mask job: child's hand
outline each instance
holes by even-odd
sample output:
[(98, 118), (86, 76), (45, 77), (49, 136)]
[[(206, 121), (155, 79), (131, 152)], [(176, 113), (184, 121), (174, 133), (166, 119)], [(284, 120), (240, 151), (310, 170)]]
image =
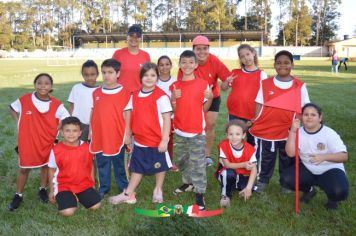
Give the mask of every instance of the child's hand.
[(170, 141), (162, 140), (161, 141), (158, 147), (158, 151), (162, 153), (162, 152), (166, 152), (167, 151), (168, 143)]
[(237, 75), (232, 75), (234, 74), (230, 75), (229, 78), (228, 76), (226, 80), (229, 86), (230, 87), (231, 87), (234, 80), (235, 79), (237, 78)]
[(247, 188), (245, 188), (241, 191), (239, 192), (239, 196), (241, 197), (245, 197), (244, 198), (245, 201), (249, 199), (252, 195), (252, 190), (246, 187)]
[(213, 97), (212, 89), (213, 85), (210, 85), (204, 92), (204, 98), (208, 99), (212, 99)]
[(296, 118), (294, 119), (293, 120), (292, 125), (290, 131), (292, 132), (296, 132), (296, 131), (300, 126), (300, 119)]
[(324, 161), (324, 159), (322, 155), (311, 154), (310, 157), (310, 162), (316, 165), (318, 165)]
[(176, 84), (173, 84), (172, 99), (173, 100), (177, 99), (181, 97), (181, 89), (177, 89), (175, 85)]
[(54, 195), (54, 192), (52, 191), (50, 191), (49, 195), (48, 195), (50, 203), (55, 204), (56, 202)]
[(126, 134), (124, 138), (124, 142), (125, 148), (126, 153), (131, 153), (132, 151), (131, 140), (131, 136)]
[(245, 163), (245, 169), (249, 170), (253, 170), (251, 169), (256, 165), (254, 163), (246, 162)]

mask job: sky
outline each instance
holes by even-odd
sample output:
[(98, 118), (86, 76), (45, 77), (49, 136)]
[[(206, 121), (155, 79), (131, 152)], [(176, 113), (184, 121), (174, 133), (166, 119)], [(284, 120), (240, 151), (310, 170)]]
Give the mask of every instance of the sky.
[(356, 13), (355, 15), (356, 7), (356, 1), (354, 0), (341, 0), (343, 1), (339, 8), (339, 10), (341, 14), (339, 21), (340, 28), (338, 32), (339, 39), (343, 37), (343, 35), (348, 35), (353, 36), (351, 35), (356, 35), (356, 24)]

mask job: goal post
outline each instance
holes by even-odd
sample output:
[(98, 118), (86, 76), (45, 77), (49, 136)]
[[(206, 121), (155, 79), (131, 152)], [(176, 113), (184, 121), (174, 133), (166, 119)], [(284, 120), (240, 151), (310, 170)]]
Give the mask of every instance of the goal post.
[(75, 59), (74, 55), (74, 51), (71, 47), (65, 46), (47, 46), (46, 55), (46, 62), (47, 66), (71, 66), (78, 65), (78, 60)]

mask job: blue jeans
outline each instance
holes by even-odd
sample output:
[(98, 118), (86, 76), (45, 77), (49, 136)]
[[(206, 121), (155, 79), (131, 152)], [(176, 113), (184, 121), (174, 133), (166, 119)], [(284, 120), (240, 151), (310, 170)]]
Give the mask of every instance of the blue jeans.
[(125, 169), (125, 158), (124, 160), (125, 152), (123, 147), (118, 155), (112, 156), (103, 156), (102, 152), (95, 155), (97, 164), (99, 179), (99, 193), (104, 194), (105, 194), (110, 191), (111, 177), (111, 163), (112, 163), (117, 186), (118, 186), (118, 189), (122, 191), (127, 188), (128, 184), (128, 181)]

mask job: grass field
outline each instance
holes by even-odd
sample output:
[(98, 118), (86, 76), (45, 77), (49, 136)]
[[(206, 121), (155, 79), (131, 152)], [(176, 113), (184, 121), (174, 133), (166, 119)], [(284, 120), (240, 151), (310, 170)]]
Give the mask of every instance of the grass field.
[[(45, 60), (0, 60), (0, 133), (0, 235), (190, 235), (344, 235), (356, 235), (356, 164), (354, 159), (356, 152), (356, 107), (355, 103), (356, 83), (356, 62), (349, 63), (350, 71), (343, 71), (336, 76), (330, 73), (330, 61), (297, 61), (293, 74), (306, 82), (311, 100), (321, 106), (325, 113), (325, 123), (339, 133), (348, 148), (349, 161), (345, 163), (350, 185), (350, 192), (348, 200), (342, 203), (338, 210), (330, 212), (324, 209), (323, 205), (326, 200), (325, 194), (320, 191), (310, 204), (301, 203), (299, 216), (294, 215), (294, 194), (282, 194), (279, 190), (277, 170), (265, 194), (253, 195), (252, 199), (246, 202), (234, 195), (231, 208), (226, 209), (223, 215), (211, 218), (197, 219), (187, 217), (157, 218), (148, 218), (134, 214), (133, 208), (154, 209), (155, 205), (150, 202), (155, 179), (147, 176), (137, 190), (138, 203), (134, 206), (130, 205), (111, 206), (105, 198), (102, 208), (95, 212), (88, 212), (82, 206), (72, 218), (64, 218), (58, 215), (55, 205), (42, 204), (36, 199), (39, 183), (39, 171), (32, 171), (25, 189), (23, 204), (16, 212), (8, 212), (7, 205), (14, 195), (17, 169), (17, 157), (13, 149), (16, 145), (16, 125), (8, 113), (8, 105), (22, 94), (33, 90), (32, 82), (37, 73), (48, 72), (53, 75), (55, 83), (53, 95), (65, 103), (72, 85), (81, 81), (80, 66), (47, 67)], [(173, 189), (180, 184), (180, 173), (168, 172), (164, 187), (166, 204), (194, 204), (194, 196), (191, 192), (178, 198), (172, 194)], [(207, 209), (219, 208), (219, 185), (213, 177), (214, 167), (208, 168), (208, 187), (206, 197)], [(223, 125), (227, 118), (225, 103), (227, 94), (223, 93), (221, 110), (217, 127), (216, 143), (224, 137)], [(261, 61), (261, 66), (269, 75), (273, 75), (272, 61)], [(237, 66), (235, 61), (224, 61), (231, 69)], [(108, 195), (118, 194), (115, 186)], [(213, 153), (216, 158), (216, 150)]]

